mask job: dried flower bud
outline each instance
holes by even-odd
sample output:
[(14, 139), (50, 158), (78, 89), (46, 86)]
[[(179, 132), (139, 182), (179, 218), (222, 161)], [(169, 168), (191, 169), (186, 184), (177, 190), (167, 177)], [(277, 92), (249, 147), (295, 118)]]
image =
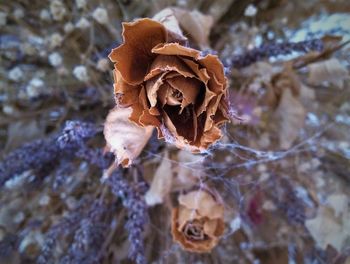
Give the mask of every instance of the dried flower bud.
[(174, 240), (178, 242), (185, 250), (193, 252), (202, 253), (209, 252), (217, 245), (219, 238), (223, 233), (225, 228), (223, 219), (224, 211), (224, 207), (219, 197), (208, 190), (195, 190), (183, 195), (180, 195), (178, 199), (179, 203), (178, 207), (173, 209), (172, 220), (172, 232)]
[(227, 96), (227, 80), (224, 75), (223, 65), (215, 55), (202, 56), (200, 51), (182, 46), (183, 38), (173, 39), (178, 36), (178, 29), (173, 30), (155, 20), (149, 19), (141, 19), (131, 23), (123, 23), (123, 33), (124, 43), (117, 48), (113, 49), (109, 57), (115, 64), (114, 77), (115, 81), (114, 91), (120, 107), (131, 107), (133, 111), (129, 119), (140, 126), (153, 126), (157, 128), (159, 138), (165, 138), (180, 148), (186, 148), (193, 152), (203, 151), (222, 136), (220, 126), (229, 120)]

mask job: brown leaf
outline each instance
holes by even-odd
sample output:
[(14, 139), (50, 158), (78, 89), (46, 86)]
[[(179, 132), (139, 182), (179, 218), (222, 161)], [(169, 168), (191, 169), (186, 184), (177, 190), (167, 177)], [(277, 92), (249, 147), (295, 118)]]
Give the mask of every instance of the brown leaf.
[(201, 49), (209, 48), (209, 38), (210, 32), (214, 22), (212, 17), (208, 15), (205, 15), (200, 12), (196, 10), (190, 12), (182, 9), (176, 8), (176, 15), (179, 21), (181, 26), (188, 34), (192, 36), (197, 43)]
[(169, 158), (168, 152), (166, 151), (162, 160), (154, 175), (150, 188), (145, 195), (145, 200), (147, 204), (147, 205), (151, 206), (162, 203), (165, 196), (169, 194), (171, 190), (171, 188), (173, 177), (172, 164)]
[(324, 46), (323, 51), (319, 52), (314, 51), (307, 54), (303, 56), (301, 56), (291, 61), (292, 63), (294, 68), (301, 68), (311, 63), (313, 63), (322, 60), (328, 59), (333, 53), (342, 48), (349, 43), (349, 41), (342, 43), (340, 43), (342, 39), (342, 37), (338, 36), (326, 36), (322, 38), (323, 46)]
[(312, 84), (317, 85), (321, 84), (326, 81), (333, 83), (337, 86), (341, 88), (343, 87), (343, 83), (345, 79), (349, 78), (349, 74), (347, 68), (339, 62), (339, 60), (335, 58), (333, 58), (328, 60), (320, 62), (310, 64), (308, 67), (309, 67), (309, 74), (308, 81)]
[(281, 99), (275, 113), (279, 120), (279, 131), (278, 129), (280, 147), (283, 149), (288, 149), (292, 144), (297, 137), (301, 128), (304, 126), (305, 114), (306, 116), (305, 110), (303, 106), (298, 98), (293, 96), (291, 89), (283, 89)]
[(123, 167), (127, 167), (131, 165), (135, 158), (137, 158), (147, 143), (152, 134), (153, 127), (140, 127), (136, 125), (129, 121), (129, 117), (132, 111), (131, 108), (113, 108), (108, 115), (104, 127), (104, 134), (107, 144), (107, 148), (116, 155), (117, 163), (122, 165)]
[(183, 34), (179, 26), (180, 25), (193, 39), (198, 45), (202, 49), (209, 48), (209, 35), (214, 21), (212, 17), (208, 15), (205, 15), (198, 11), (197, 10), (191, 11), (179, 8), (166, 8), (161, 11), (152, 18), (162, 23), (167, 29), (167, 30), (180, 37), (181, 40), (186, 40), (186, 38)]
[(177, 163), (175, 163), (174, 170), (176, 172), (172, 188), (174, 191), (178, 190), (189, 189), (193, 187), (198, 181), (201, 174), (203, 170), (203, 164), (202, 166), (203, 157), (199, 155), (192, 154), (191, 152), (184, 150), (180, 150), (177, 154)]
[(327, 204), (319, 208), (317, 215), (314, 219), (307, 220), (305, 224), (307, 228), (310, 232), (312, 236), (320, 247), (326, 248), (329, 243), (331, 245), (339, 251), (341, 251), (347, 245), (350, 238), (350, 224), (349, 220), (350, 216), (350, 212), (348, 204), (349, 200), (345, 194), (332, 194), (327, 200)]
[(177, 40), (181, 42), (185, 42), (188, 39), (184, 36), (179, 24), (178, 18), (176, 17), (176, 13), (175, 8), (165, 8), (156, 14), (153, 18), (155, 20), (163, 24), (164, 26), (168, 31), (171, 36), (171, 38)]

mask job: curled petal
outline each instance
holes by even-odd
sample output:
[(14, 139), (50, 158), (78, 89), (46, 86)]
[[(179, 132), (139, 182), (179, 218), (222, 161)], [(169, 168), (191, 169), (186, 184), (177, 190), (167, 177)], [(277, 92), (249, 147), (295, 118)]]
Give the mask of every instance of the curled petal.
[(185, 78), (181, 76), (177, 77), (175, 77), (167, 80), (171, 87), (172, 87), (182, 93), (183, 99), (181, 103), (181, 111), (182, 111), (184, 107), (188, 106), (190, 104), (194, 104), (196, 100), (197, 96), (201, 91), (201, 82), (194, 78)]
[(115, 67), (121, 74), (124, 80), (128, 83), (134, 85), (140, 84), (143, 80), (155, 56), (151, 51), (158, 44), (166, 42), (167, 38), (167, 34), (166, 30), (162, 24), (150, 19), (146, 18), (129, 23), (123, 23), (123, 36), (124, 44), (113, 50), (109, 55), (110, 60), (116, 63)]
[(140, 90), (140, 86), (134, 86), (127, 83), (123, 80), (121, 75), (119, 71), (114, 69), (113, 73), (115, 82), (114, 85), (114, 92), (117, 96), (119, 94), (123, 96), (119, 97), (117, 103), (122, 106), (124, 107), (128, 107), (136, 103), (137, 103)]
[[(206, 56), (205, 57), (198, 60), (199, 63), (206, 68), (209, 74), (212, 73), (211, 79), (213, 79), (213, 77), (215, 77), (219, 83), (223, 85), (222, 88), (226, 88), (227, 79), (226, 78), (224, 74), (224, 68), (222, 64), (216, 55), (212, 55), (210, 54)], [(214, 92), (221, 92), (219, 91), (215, 91), (217, 90), (213, 89)]]
[(153, 62), (150, 68), (149, 73), (145, 76), (144, 80), (146, 81), (159, 74), (163, 72), (175, 71), (175, 72), (179, 73), (185, 77), (194, 77), (194, 76), (193, 72), (189, 68), (181, 59), (175, 56), (161, 55), (160, 55), (156, 57), (156, 58)]
[(204, 217), (208, 217), (209, 219), (213, 219), (222, 217), (223, 215), (224, 208), (223, 207), (219, 202), (215, 200), (214, 196), (206, 191), (198, 190), (200, 191), (194, 191), (184, 195), (179, 196), (179, 203), (188, 209), (197, 210), (200, 216)]
[(129, 121), (129, 117), (132, 110), (129, 108), (115, 108), (107, 116), (104, 128), (104, 135), (107, 142), (108, 148), (116, 155), (117, 163), (120, 164), (124, 167), (130, 166), (134, 159), (136, 159), (139, 155), (148, 141), (153, 131), (153, 127), (141, 127), (137, 126)]
[(186, 56), (191, 57), (196, 59), (200, 57), (200, 52), (194, 49), (189, 48), (182, 46), (177, 43), (170, 43), (166, 44), (159, 44), (155, 47), (152, 50), (153, 53), (158, 54), (169, 55)]
[(150, 103), (151, 107), (152, 107), (156, 106), (157, 102), (157, 93), (159, 89), (164, 82), (164, 77), (167, 73), (166, 72), (161, 75), (157, 77), (155, 77), (150, 80), (146, 82), (146, 85), (147, 97)]
[(207, 72), (208, 71), (204, 68), (200, 68), (200, 65), (192, 60), (184, 58), (181, 59), (186, 63), (187, 66), (191, 68), (191, 69), (196, 75), (199, 79), (200, 80), (205, 84), (207, 84), (210, 77)]

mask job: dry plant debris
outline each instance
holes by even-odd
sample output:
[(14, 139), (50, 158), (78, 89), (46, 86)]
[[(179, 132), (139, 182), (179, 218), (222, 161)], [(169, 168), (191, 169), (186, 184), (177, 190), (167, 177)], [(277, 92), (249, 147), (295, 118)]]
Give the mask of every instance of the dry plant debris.
[(350, 260), (349, 194), (350, 141), (349, 44), (349, 2), (344, 0), (334, 1), (243, 1), (239, 0), (169, 1), (52, 0), (38, 1), (19, 0), (0, 3), (0, 263), (138, 263), (279, 263), (348, 264)]

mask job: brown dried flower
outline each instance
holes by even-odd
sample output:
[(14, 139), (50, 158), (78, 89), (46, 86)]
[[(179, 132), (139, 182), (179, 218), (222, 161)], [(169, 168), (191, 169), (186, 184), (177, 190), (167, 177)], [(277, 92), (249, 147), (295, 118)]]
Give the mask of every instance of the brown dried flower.
[(157, 128), (159, 138), (165, 137), (180, 148), (187, 148), (194, 152), (202, 151), (221, 137), (220, 125), (229, 120), (227, 100), (227, 81), (224, 75), (223, 66), (217, 57), (213, 55), (202, 56), (200, 51), (180, 45), (185, 40), (163, 24), (151, 19), (146, 18), (130, 23), (123, 23), (123, 35), (124, 43), (111, 51), (109, 57), (115, 64), (114, 76), (115, 80), (114, 90), (118, 105), (122, 107), (131, 107), (133, 111), (129, 119), (140, 126), (153, 126)]
[(179, 197), (179, 206), (173, 209), (172, 220), (172, 232), (174, 240), (178, 242), (185, 250), (193, 252), (202, 253), (209, 252), (217, 245), (219, 238), (223, 233), (225, 228), (223, 219), (224, 211), (224, 207), (221, 201), (215, 196), (207, 190), (195, 190)]

